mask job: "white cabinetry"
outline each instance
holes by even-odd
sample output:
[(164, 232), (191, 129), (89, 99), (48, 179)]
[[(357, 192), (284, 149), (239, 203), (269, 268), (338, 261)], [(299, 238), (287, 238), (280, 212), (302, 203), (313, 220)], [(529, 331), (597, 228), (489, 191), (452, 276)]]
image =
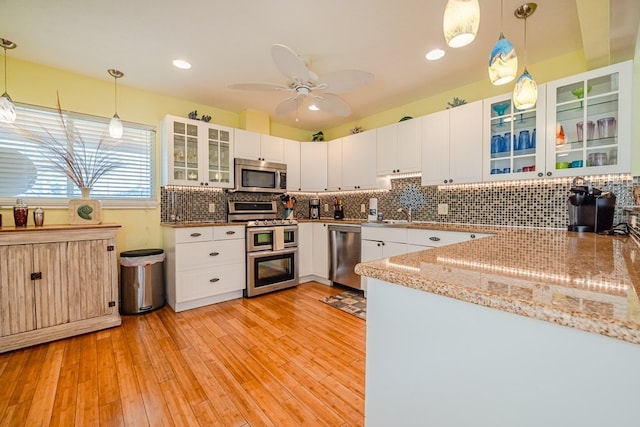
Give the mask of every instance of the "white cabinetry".
[(216, 226), (212, 227), (191, 227), (179, 228), (165, 227), (164, 238), (166, 256), (167, 298), (169, 304), (176, 312), (241, 297), (245, 288), (245, 243), (243, 226)]
[(327, 143), (322, 142), (306, 143), (300, 143), (301, 153), (301, 185), (302, 191), (326, 191), (327, 187)]
[(421, 119), (411, 119), (383, 127), (377, 129), (377, 166), (376, 171), (378, 176), (419, 172), (421, 167)]
[(233, 129), (200, 121), (171, 116), (166, 116), (163, 121), (162, 128), (162, 185), (203, 186), (209, 186), (227, 188), (233, 187)]
[(527, 110), (516, 110), (512, 103), (512, 94), (510, 93), (484, 100), (484, 121), (485, 125), (483, 135), (484, 180), (489, 181), (523, 179), (529, 179), (545, 176), (545, 98), (545, 85), (538, 85), (538, 99), (535, 107)]
[(328, 228), (326, 223), (313, 223), (313, 274), (323, 279), (328, 279), (328, 253), (329, 247)]
[(240, 129), (235, 129), (235, 152), (234, 157), (239, 158), (272, 162), (284, 163), (284, 140), (281, 138), (257, 133)]
[(327, 189), (330, 191), (337, 191), (342, 190), (343, 172), (342, 165), (343, 167), (343, 154), (342, 156), (343, 138), (333, 140), (327, 143)]
[(386, 179), (377, 177), (375, 168), (376, 162), (376, 131), (372, 130), (352, 135), (342, 138), (342, 190), (359, 190), (381, 188), (390, 188), (390, 182)]
[(300, 179), (301, 175), (300, 160), (300, 142), (292, 140), (285, 139), (283, 140), (284, 148), (284, 162), (287, 166), (287, 191), (300, 191), (301, 189)]
[(478, 182), (482, 182), (482, 120), (482, 100), (421, 117), (422, 163), (422, 185), (454, 184)]
[[(361, 228), (361, 261), (366, 262), (407, 253), (407, 228), (397, 227), (367, 226), (363, 224)], [(361, 277), (361, 289), (366, 291), (367, 287), (367, 277)]]
[(546, 160), (547, 170), (554, 176), (564, 176), (621, 173), (626, 173), (631, 171), (632, 99), (632, 62), (628, 61), (552, 82), (547, 84), (547, 149)]
[(298, 224), (298, 232), (299, 276), (302, 281), (307, 281), (302, 278), (313, 275), (313, 243), (314, 223), (303, 222)]

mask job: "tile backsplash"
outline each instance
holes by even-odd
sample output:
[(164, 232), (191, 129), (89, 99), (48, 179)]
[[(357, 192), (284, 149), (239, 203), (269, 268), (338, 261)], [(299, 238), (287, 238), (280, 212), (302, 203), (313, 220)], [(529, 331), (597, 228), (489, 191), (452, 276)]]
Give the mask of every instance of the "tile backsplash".
[[(553, 228), (564, 228), (568, 225), (567, 198), (571, 184), (571, 178), (448, 186), (421, 186), (419, 177), (392, 180), (392, 187), (389, 191), (347, 192), (314, 195), (308, 193), (292, 194), (298, 200), (293, 212), (296, 218), (309, 218), (309, 199), (320, 198), (321, 217), (332, 217), (334, 198), (339, 196), (344, 202), (344, 218), (366, 219), (370, 197), (378, 198), (378, 211), (382, 213), (385, 219), (405, 219), (404, 214), (396, 211), (402, 206), (413, 205), (413, 219), (420, 221)], [(161, 192), (161, 217), (163, 222), (170, 222), (178, 219), (182, 221), (226, 221), (228, 200), (279, 200), (279, 195), (266, 193), (235, 193), (196, 187), (162, 187)], [(640, 178), (626, 175), (588, 177), (594, 187), (616, 194), (616, 212), (614, 224), (624, 220), (623, 207), (635, 205), (632, 192), (633, 185), (640, 185)], [(448, 215), (437, 215), (438, 204), (448, 204)], [(284, 217), (284, 206), (278, 202), (280, 217)], [(210, 203), (215, 204), (215, 213), (209, 213)], [(365, 213), (360, 211), (364, 203)]]

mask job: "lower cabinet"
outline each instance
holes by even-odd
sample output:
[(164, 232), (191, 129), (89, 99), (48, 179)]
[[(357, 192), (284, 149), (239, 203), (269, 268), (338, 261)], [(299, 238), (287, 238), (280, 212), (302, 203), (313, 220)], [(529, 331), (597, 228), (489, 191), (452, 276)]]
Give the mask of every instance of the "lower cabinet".
[(313, 223), (313, 274), (323, 279), (328, 279), (329, 249), (328, 227), (326, 223)]
[(118, 226), (99, 225), (94, 228), (61, 227), (22, 231), (0, 232), (0, 352), (6, 351), (116, 326), (121, 323), (118, 308), (118, 288), (117, 257), (115, 249), (115, 234)]
[(164, 228), (164, 237), (166, 258), (167, 300), (175, 312), (242, 297), (246, 284), (245, 261), (245, 239), (244, 226), (210, 226), (204, 227)]
[(298, 223), (298, 249), (299, 271), (299, 276), (301, 280), (306, 281), (305, 277), (313, 275), (313, 237), (314, 223)]

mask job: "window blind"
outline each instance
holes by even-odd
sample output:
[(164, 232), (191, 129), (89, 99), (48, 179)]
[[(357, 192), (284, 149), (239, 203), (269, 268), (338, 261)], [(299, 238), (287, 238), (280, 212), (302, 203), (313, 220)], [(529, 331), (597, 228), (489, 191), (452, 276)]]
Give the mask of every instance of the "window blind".
[[(18, 104), (16, 108), (17, 116), (16, 122), (11, 125), (0, 123), (0, 204), (13, 204), (18, 196), (31, 201), (36, 198), (40, 204), (63, 205), (71, 198), (80, 198), (80, 191), (71, 179), (51, 161), (49, 152), (41, 142), (53, 138), (64, 143), (68, 140), (57, 110)], [(148, 126), (125, 123), (123, 137), (119, 140), (113, 140), (108, 133), (108, 120), (76, 113), (62, 112), (68, 130), (74, 134), (73, 139), (82, 140), (86, 149), (86, 159), (91, 159), (100, 143), (115, 143), (108, 153), (109, 159), (117, 165), (109, 171), (92, 186), (91, 197), (103, 200), (107, 206), (120, 204), (124, 205), (137, 201), (147, 202), (155, 200), (154, 163), (155, 129)]]

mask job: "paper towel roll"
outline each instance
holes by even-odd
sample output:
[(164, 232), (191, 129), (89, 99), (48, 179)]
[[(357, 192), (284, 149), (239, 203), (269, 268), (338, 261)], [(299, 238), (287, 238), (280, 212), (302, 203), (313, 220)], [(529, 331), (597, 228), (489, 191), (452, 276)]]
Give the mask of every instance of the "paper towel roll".
[(370, 222), (377, 221), (378, 205), (378, 199), (376, 198), (370, 198), (369, 202), (369, 206), (368, 221)]

